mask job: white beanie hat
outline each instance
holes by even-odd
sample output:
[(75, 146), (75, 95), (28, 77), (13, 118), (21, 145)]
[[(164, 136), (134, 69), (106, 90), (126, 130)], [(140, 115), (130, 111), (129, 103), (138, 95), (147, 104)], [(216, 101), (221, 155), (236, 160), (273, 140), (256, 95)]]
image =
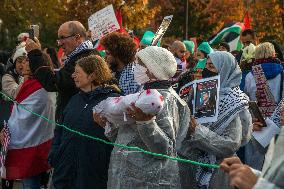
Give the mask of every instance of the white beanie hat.
[(177, 70), (177, 64), (174, 56), (171, 52), (164, 48), (155, 46), (149, 46), (139, 51), (136, 55), (145, 65), (150, 72), (159, 80), (167, 80), (173, 77), (175, 74)]
[(12, 60), (13, 58), (13, 63), (15, 63), (16, 59), (22, 56), (27, 56), (27, 50), (26, 52), (25, 47), (19, 47), (21, 48), (17, 48), (16, 52), (14, 54)]

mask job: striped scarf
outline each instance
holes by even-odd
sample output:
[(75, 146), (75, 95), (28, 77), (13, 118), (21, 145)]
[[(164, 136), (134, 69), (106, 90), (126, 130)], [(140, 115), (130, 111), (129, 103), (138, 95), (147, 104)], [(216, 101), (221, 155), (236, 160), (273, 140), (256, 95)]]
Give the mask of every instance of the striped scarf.
[(258, 105), (263, 115), (267, 117), (271, 116), (275, 109), (277, 105), (274, 98), (273, 94), (272, 94), (263, 70), (261, 64), (260, 64), (252, 67), (252, 71), (255, 79), (257, 91), (258, 95), (257, 96)]
[(85, 41), (82, 43), (77, 47), (76, 47), (74, 51), (72, 51), (72, 53), (68, 55), (64, 63), (64, 64), (68, 64), (68, 63), (72, 57), (73, 57), (77, 54), (86, 49), (92, 49), (94, 48), (92, 42), (88, 40), (86, 41)]

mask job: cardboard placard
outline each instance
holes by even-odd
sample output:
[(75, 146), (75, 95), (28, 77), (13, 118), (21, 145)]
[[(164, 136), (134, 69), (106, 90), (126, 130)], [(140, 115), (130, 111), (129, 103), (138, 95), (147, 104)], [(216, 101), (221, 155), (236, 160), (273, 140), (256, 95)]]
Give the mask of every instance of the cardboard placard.
[(92, 41), (95, 41), (100, 39), (104, 36), (108, 34), (118, 30), (120, 27), (114, 12), (113, 6), (111, 5), (109, 5), (104, 8), (98, 11), (92, 15), (88, 18), (88, 27), (92, 34)]

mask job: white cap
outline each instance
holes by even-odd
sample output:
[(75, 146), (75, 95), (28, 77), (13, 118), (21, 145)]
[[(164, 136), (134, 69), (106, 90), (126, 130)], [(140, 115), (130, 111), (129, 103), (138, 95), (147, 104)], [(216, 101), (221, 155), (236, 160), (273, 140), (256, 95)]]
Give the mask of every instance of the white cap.
[(177, 64), (174, 56), (171, 52), (164, 48), (155, 46), (149, 46), (139, 51), (136, 55), (145, 65), (150, 72), (159, 80), (168, 80), (174, 76), (177, 70)]
[(26, 52), (25, 47), (19, 47), (21, 48), (17, 48), (16, 52), (14, 54), (12, 60), (13, 58), (13, 63), (15, 63), (16, 59), (22, 56), (27, 56), (27, 50)]

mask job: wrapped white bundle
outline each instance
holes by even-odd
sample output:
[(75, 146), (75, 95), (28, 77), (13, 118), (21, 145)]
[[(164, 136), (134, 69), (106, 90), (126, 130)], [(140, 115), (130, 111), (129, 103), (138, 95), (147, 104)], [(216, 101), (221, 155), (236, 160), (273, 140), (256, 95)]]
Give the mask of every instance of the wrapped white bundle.
[(135, 122), (127, 113), (127, 108), (131, 108), (132, 103), (133, 104), (138, 108), (139, 108), (146, 114), (157, 115), (163, 107), (164, 101), (163, 96), (155, 89), (147, 89), (147, 90), (140, 92), (141, 93), (130, 94), (126, 96), (114, 97), (110, 97), (105, 100), (101, 102), (93, 108), (93, 112), (95, 113), (99, 113), (100, 114), (108, 120), (108, 122), (118, 124), (125, 124), (126, 121), (129, 125)]

